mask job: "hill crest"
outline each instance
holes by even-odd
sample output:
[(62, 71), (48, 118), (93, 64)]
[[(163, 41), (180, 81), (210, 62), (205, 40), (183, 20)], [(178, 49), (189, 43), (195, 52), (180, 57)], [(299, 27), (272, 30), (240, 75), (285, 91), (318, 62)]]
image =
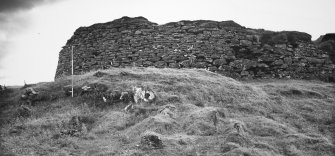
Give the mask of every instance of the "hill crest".
[[(38, 100), (32, 105), (23, 104), (18, 100), (26, 89), (14, 89), (5, 99), (12, 103), (0, 103), (1, 138), (0, 151), (7, 149), (9, 154), (24, 155), (259, 155), (263, 156), (272, 155), (276, 156), (289, 155), (333, 155), (334, 143), (334, 85), (318, 81), (285, 80), (242, 82), (202, 69), (112, 68), (74, 76), (75, 92), (74, 98), (65, 95), (62, 89), (67, 85), (71, 84), (71, 77), (62, 77), (53, 82), (36, 84), (31, 86), (38, 92)], [(128, 91), (133, 86), (150, 88), (157, 95), (157, 99), (154, 103), (144, 106), (143, 110), (136, 113), (127, 113), (122, 110), (127, 104), (123, 102), (104, 102), (102, 96), (118, 91)], [(84, 86), (95, 86), (92, 92), (82, 94), (76, 92)]]

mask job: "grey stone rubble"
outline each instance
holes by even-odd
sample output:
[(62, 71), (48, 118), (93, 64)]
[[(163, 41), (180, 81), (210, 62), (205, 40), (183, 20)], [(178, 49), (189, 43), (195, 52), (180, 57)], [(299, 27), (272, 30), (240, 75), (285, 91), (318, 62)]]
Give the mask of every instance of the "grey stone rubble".
[(107, 69), (113, 67), (128, 67), (135, 66), (139, 67), (176, 68), (203, 68), (235, 78), (249, 79), (250, 78), (283, 78), (306, 79), (317, 79), (327, 81), (334, 76), (335, 70), (335, 66), (329, 57), (328, 53), (317, 48), (311, 40), (311, 36), (305, 33), (293, 31), (274, 32), (261, 29), (252, 29), (241, 26), (233, 21), (225, 21), (219, 22), (206, 20), (173, 22), (162, 25), (158, 25), (147, 20), (146, 18), (140, 17), (131, 18), (127, 17), (122, 17), (111, 22), (93, 25), (88, 27), (79, 27), (71, 38), (59, 53), (59, 59), (55, 79), (59, 78), (66, 75), (71, 75), (71, 46), (75, 44), (74, 51), (74, 74), (82, 74), (92, 70), (103, 69)]
[(40, 98), (38, 97), (39, 93), (37, 91), (36, 92), (34, 88), (26, 88), (24, 92), (25, 93), (21, 95), (20, 99), (24, 101), (29, 105), (32, 105), (34, 102), (39, 100)]

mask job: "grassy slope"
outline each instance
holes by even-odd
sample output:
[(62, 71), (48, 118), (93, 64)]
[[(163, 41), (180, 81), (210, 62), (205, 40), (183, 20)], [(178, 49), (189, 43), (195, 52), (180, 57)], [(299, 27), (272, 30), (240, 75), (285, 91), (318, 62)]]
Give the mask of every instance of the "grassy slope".
[[(62, 91), (62, 87), (70, 84), (70, 77), (54, 82), (37, 84), (33, 87), (41, 93), (43, 98), (33, 106), (29, 106), (28, 115), (22, 114), (19, 98), (23, 90), (13, 90), (6, 98), (2, 97), (1, 111), (1, 146), (2, 153), (21, 155), (88, 155), (130, 155), (134, 154), (165, 155), (303, 155), (333, 155), (334, 143), (334, 128), (335, 88), (333, 84), (313, 81), (277, 80), (258, 82), (240, 82), (205, 70), (185, 69), (124, 68), (101, 71), (108, 74), (101, 77), (92, 76), (95, 72), (75, 77), (75, 84), (79, 87), (86, 84), (95, 83), (100, 83), (108, 86), (108, 91), (121, 90), (128, 90), (133, 86), (147, 87), (155, 91), (158, 97), (157, 101), (148, 107), (161, 107), (168, 104), (176, 106), (176, 110), (171, 110), (170, 116), (156, 111), (136, 116), (122, 111), (125, 106), (123, 103), (113, 104), (103, 103), (101, 97), (87, 96), (66, 97)], [(84, 118), (85, 128), (78, 136), (59, 136), (60, 132), (69, 128), (68, 123), (73, 116), (79, 116)], [(164, 149), (144, 149), (139, 147), (141, 135), (154, 134), (159, 136), (163, 141)], [(236, 122), (243, 126), (240, 134), (233, 126)]]

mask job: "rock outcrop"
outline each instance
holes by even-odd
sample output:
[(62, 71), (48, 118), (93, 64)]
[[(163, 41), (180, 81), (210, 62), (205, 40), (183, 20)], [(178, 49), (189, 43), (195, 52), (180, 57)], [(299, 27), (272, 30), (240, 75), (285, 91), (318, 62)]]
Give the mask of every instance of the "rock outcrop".
[(80, 74), (98, 69), (107, 69), (111, 67), (124, 67), (131, 66), (146, 67), (153, 66), (159, 68), (205, 68), (211, 71), (221, 73), (234, 78), (281, 78), (314, 79), (327, 80), (335, 74), (335, 67), (327, 52), (320, 49), (311, 41), (311, 36), (305, 33), (293, 31), (274, 32), (261, 29), (252, 29), (244, 27), (232, 21), (224, 21), (220, 22), (205, 20), (172, 22), (162, 25), (150, 22), (146, 18), (142, 17), (128, 18), (130, 17), (122, 17), (111, 22), (93, 25), (88, 27), (79, 27), (71, 38), (59, 53), (59, 60), (55, 78), (59, 78), (65, 75), (71, 75), (71, 46), (74, 45), (74, 74)]

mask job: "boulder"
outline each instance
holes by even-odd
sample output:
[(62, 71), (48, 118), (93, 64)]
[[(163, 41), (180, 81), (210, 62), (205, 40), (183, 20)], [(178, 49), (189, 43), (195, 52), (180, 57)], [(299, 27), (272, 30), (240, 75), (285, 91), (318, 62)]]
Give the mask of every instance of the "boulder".
[[(71, 96), (72, 95), (71, 91), (72, 93), (72, 86), (71, 85), (67, 85), (63, 87), (63, 92), (64, 92), (66, 96)], [(75, 96), (80, 95), (82, 91), (81, 92), (82, 88), (78, 86), (75, 86), (73, 87), (74, 93)]]
[(21, 96), (21, 100), (25, 101), (27, 104), (31, 105), (36, 101), (39, 99), (38, 96), (39, 93), (32, 88), (26, 88), (24, 92)]
[(142, 148), (143, 149), (161, 149), (163, 148), (163, 144), (161, 139), (156, 135), (152, 134), (147, 134), (143, 136), (142, 135), (140, 145)]
[[(125, 104), (128, 104), (132, 102), (136, 102), (134, 100), (134, 92), (130, 91), (124, 91), (123, 93), (122, 91), (119, 97), (119, 100), (123, 101)], [(114, 95), (113, 94), (112, 96), (113, 100), (115, 98), (115, 101), (117, 101), (118, 94)], [(113, 96), (114, 96), (115, 96), (114, 98)]]
[(29, 107), (22, 105), (17, 109), (17, 116), (20, 117), (24, 117), (25, 118), (31, 116), (32, 112), (32, 111)]
[(97, 72), (93, 74), (95, 75), (92, 76), (98, 77), (102, 77), (108, 74), (100, 71)]
[(140, 87), (133, 87), (132, 93), (133, 93), (134, 102), (137, 104), (141, 102), (141, 101), (145, 102), (149, 102), (149, 103), (153, 102), (156, 98), (156, 96), (154, 92), (150, 90), (143, 89)]
[(104, 85), (106, 84), (98, 83), (95, 83), (91, 84), (86, 85), (91, 88), (89, 90), (97, 92), (106, 92), (108, 90), (108, 86)]
[(174, 113), (176, 109), (176, 106), (172, 105), (173, 104), (169, 104), (164, 106), (162, 106), (164, 107), (157, 111), (159, 112), (159, 113), (163, 115), (168, 116), (171, 118), (174, 118), (175, 117), (175, 113)]
[(122, 92), (120, 91), (113, 91), (109, 93), (109, 96), (107, 96), (107, 100), (111, 101), (113, 103), (119, 102), (123, 99), (121, 98)]

